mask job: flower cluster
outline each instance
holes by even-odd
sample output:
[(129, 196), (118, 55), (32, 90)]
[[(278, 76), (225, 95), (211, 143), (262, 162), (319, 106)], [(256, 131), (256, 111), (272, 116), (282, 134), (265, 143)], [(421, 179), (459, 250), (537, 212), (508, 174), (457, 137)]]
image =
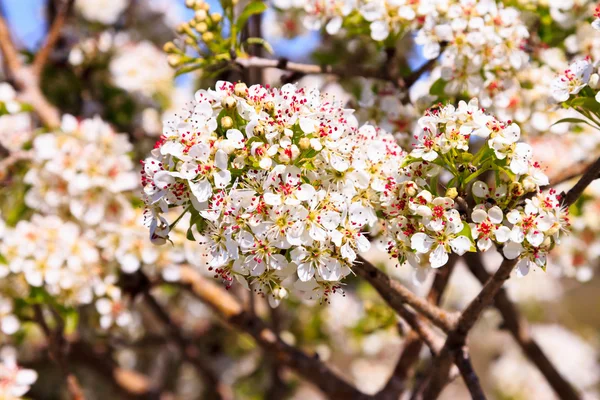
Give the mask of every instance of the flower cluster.
[(552, 96), (557, 102), (563, 102), (568, 100), (571, 95), (577, 94), (590, 83), (590, 78), (594, 70), (591, 60), (587, 59), (578, 60), (573, 63), (561, 74), (554, 79), (551, 84)]
[(15, 399), (19, 399), (29, 391), (30, 387), (37, 379), (37, 373), (33, 370), (23, 368), (17, 365), (17, 358), (16, 349), (6, 346), (0, 349), (0, 398), (10, 400)]
[[(528, 61), (528, 56), (524, 50), (529, 34), (527, 28), (521, 20), (518, 10), (508, 7), (506, 8), (492, 0), (481, 1), (461, 0), (449, 2), (447, 6), (438, 6), (434, 12), (427, 14), (424, 22), (415, 39), (417, 43), (423, 45), (423, 55), (429, 59), (435, 59), (442, 53), (440, 61), (442, 67), (441, 76), (446, 83), (445, 92), (454, 95), (465, 92), (471, 95), (477, 95), (483, 88), (491, 97), (495, 91), (502, 90), (514, 84), (514, 76)], [(448, 45), (443, 49), (443, 43)]]
[[(415, 279), (425, 280), (430, 267), (438, 268), (446, 264), (451, 252), (461, 255), (469, 251), (486, 251), (494, 245), (503, 246), (505, 256), (512, 259), (522, 257), (519, 264), (522, 274), (526, 273), (530, 261), (545, 268), (545, 253), (558, 241), (558, 232), (569, 224), (555, 191), (525, 200), (525, 207), (516, 207), (523, 195), (538, 192), (540, 186), (548, 184), (548, 180), (537, 163), (532, 161), (532, 148), (528, 145), (519, 141), (520, 131), (517, 124), (501, 122), (478, 107), (477, 99), (468, 103), (460, 102), (457, 108), (451, 105), (432, 108), (419, 120), (414, 147), (403, 167), (399, 181), (389, 180), (381, 204), (388, 236), (388, 250), (393, 257), (408, 262), (415, 267)], [(464, 215), (468, 206), (464, 201), (469, 186), (475, 202), (471, 215)], [(491, 190), (487, 183), (476, 179), (485, 173), (494, 174), (496, 185)], [(484, 141), (476, 155), (469, 152), (471, 145)], [(444, 178), (447, 190), (439, 194), (439, 186)]]
[(3, 81), (0, 85), (0, 144), (5, 148), (11, 152), (21, 150), (26, 143), (31, 139), (33, 132), (33, 126), (31, 117), (28, 111), (28, 106), (18, 101), (16, 92), (12, 86)]
[(118, 134), (106, 123), (99, 118), (80, 121), (67, 114), (63, 119), (60, 131), (36, 136), (33, 142), (34, 162), (25, 176), (25, 182), (32, 186), (25, 198), (27, 206), (42, 213), (53, 214), (61, 214), (68, 213), (86, 225), (96, 225), (102, 222), (119, 221), (128, 210), (128, 201), (122, 194), (137, 187), (137, 180), (132, 161), (127, 153), (133, 149), (125, 134)]
[(169, 223), (164, 216), (166, 209), (179, 206), (192, 215), (191, 220), (194, 230), (188, 233), (208, 247), (211, 268), (228, 283), (234, 279), (255, 281), (260, 289), (281, 297), (290, 289), (297, 289), (311, 296), (323, 294), (335, 289), (341, 279), (348, 274), (357, 252), (368, 250), (369, 242), (361, 229), (378, 221), (373, 203), (378, 200), (376, 193), (384, 190), (388, 172), (402, 161), (404, 154), (390, 136), (380, 139), (376, 129), (367, 125), (358, 130), (356, 117), (336, 103), (323, 100), (317, 90), (305, 90), (289, 84), (279, 89), (271, 89), (256, 85), (249, 88), (241, 83), (218, 82), (215, 90), (199, 91), (189, 109), (168, 124), (151, 157), (145, 161), (142, 180), (152, 241), (163, 244), (168, 237)]
[(97, 22), (106, 25), (110, 25), (114, 24), (125, 10), (129, 4), (129, 0), (77, 0), (75, 3), (75, 7), (80, 14), (87, 20), (93, 22)]
[(317, 30), (324, 26), (327, 32), (332, 35), (338, 33), (342, 27), (345, 19), (358, 20), (362, 24), (367, 25), (372, 39), (378, 41), (383, 41), (391, 35), (396, 36), (418, 26), (420, 17), (433, 10), (434, 6), (427, 2), (415, 1), (389, 1), (385, 0), (365, 1), (358, 1), (354, 0), (342, 2), (337, 2), (325, 0), (313, 0), (299, 4), (289, 0), (277, 0), (273, 2), (277, 8), (286, 10), (292, 7), (303, 7), (306, 13), (303, 22), (307, 29)]
[(140, 42), (131, 42), (117, 48), (117, 51), (109, 66), (113, 81), (115, 85), (129, 92), (150, 98), (156, 95), (164, 95), (168, 94), (173, 85), (172, 81), (174, 76), (173, 71), (169, 65), (167, 57), (163, 52), (149, 41), (144, 41)]

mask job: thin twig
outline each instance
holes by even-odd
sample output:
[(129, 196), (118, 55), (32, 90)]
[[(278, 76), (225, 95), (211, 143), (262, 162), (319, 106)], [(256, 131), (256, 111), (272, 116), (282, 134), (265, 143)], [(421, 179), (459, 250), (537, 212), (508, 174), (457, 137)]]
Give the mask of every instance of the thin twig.
[[(521, 348), (523, 352), (528, 358), (540, 371), (545, 377), (548, 383), (554, 390), (559, 398), (565, 400), (578, 400), (580, 396), (573, 387), (559, 372), (548, 358), (536, 341), (531, 337), (529, 328), (527, 322), (520, 314), (516, 306), (509, 298), (507, 293), (504, 288), (501, 288), (496, 295), (494, 302), (495, 306), (500, 312), (504, 321), (503, 327), (507, 329)], [(467, 265), (475, 277), (483, 284), (489, 279), (490, 275), (486, 270), (482, 262), (480, 254), (476, 253), (466, 253), (465, 258)]]
[(8, 175), (8, 171), (12, 166), (20, 161), (24, 160), (28, 160), (33, 157), (33, 153), (30, 151), (19, 151), (11, 153), (5, 158), (0, 161), (0, 182)]
[(596, 160), (598, 156), (597, 153), (594, 157), (590, 157), (579, 161), (564, 168), (562, 168), (553, 175), (549, 177), (549, 183), (548, 187), (553, 187), (582, 175), (589, 167), (592, 163), (593, 164)]
[(409, 305), (427, 318), (447, 333), (453, 329), (456, 322), (456, 315), (440, 308), (413, 293), (399, 282), (390, 278), (387, 274), (377, 268), (361, 256), (358, 256), (357, 261), (352, 270), (369, 282), (392, 308), (398, 312), (403, 309), (405, 305)]
[(60, 126), (60, 114), (57, 108), (49, 103), (42, 93), (39, 84), (39, 75), (35, 74), (30, 66), (25, 66), (22, 62), (18, 52), (12, 40), (8, 26), (4, 17), (0, 16), (0, 46), (9, 77), (13, 80), (20, 92), (21, 100), (30, 104), (41, 120), (48, 128), (53, 129)]
[(187, 287), (196, 297), (212, 308), (215, 313), (229, 325), (252, 336), (261, 347), (274, 356), (278, 362), (291, 368), (319, 388), (331, 399), (354, 399), (359, 400), (373, 399), (373, 397), (363, 393), (339, 377), (317, 358), (308, 355), (299, 349), (289, 345), (281, 340), (273, 331), (266, 326), (262, 320), (246, 312), (235, 298), (222, 288), (204, 278), (196, 271), (189, 267), (181, 267), (181, 279), (180, 283)]
[(600, 177), (600, 157), (594, 163), (589, 166), (583, 175), (575, 185), (567, 192), (562, 194), (562, 198), (561, 205), (564, 207), (568, 207), (575, 203), (579, 197), (583, 194), (584, 191), (592, 182)]
[(105, 377), (112, 385), (124, 398), (140, 400), (144, 399), (148, 399), (152, 389), (152, 383), (148, 377), (136, 371), (123, 368), (118, 366), (107, 352), (97, 353), (98, 346), (94, 346), (89, 343), (78, 341), (70, 342), (71, 348), (69, 355), (69, 361), (78, 364), (84, 364), (94, 370), (101, 376)]
[(85, 397), (77, 379), (68, 366), (67, 357), (68, 352), (66, 348), (67, 344), (63, 335), (63, 328), (61, 320), (56, 320), (57, 325), (56, 329), (52, 330), (46, 321), (41, 304), (35, 304), (33, 308), (36, 322), (39, 324), (48, 341), (48, 350), (51, 358), (60, 368), (65, 378), (69, 394), (73, 400), (85, 400)]
[(67, 19), (75, 0), (63, 0), (51, 25), (44, 43), (36, 55), (32, 64), (32, 71), (35, 76), (40, 76), (44, 68), (53, 49), (60, 38), (63, 27)]
[(343, 78), (362, 77), (384, 80), (392, 82), (395, 86), (406, 89), (411, 87), (422, 75), (433, 66), (436, 60), (430, 60), (417, 70), (413, 72), (407, 77), (400, 77), (390, 76), (389, 70), (379, 69), (360, 69), (350, 68), (346, 65), (339, 66), (308, 64), (293, 62), (284, 58), (280, 59), (269, 59), (258, 57), (248, 57), (246, 58), (236, 58), (235, 63), (244, 68), (257, 68), (261, 69), (268, 68), (275, 68), (304, 75), (313, 74), (332, 74)]
[(183, 334), (179, 326), (173, 321), (168, 313), (147, 290), (143, 294), (146, 303), (156, 316), (161, 320), (173, 341), (180, 350), (185, 360), (191, 363), (202, 377), (206, 385), (206, 389), (205, 398), (217, 400), (226, 399), (232, 399), (233, 395), (231, 389), (220, 382), (217, 373), (212, 370), (210, 361), (202, 357), (200, 350), (191, 344)]

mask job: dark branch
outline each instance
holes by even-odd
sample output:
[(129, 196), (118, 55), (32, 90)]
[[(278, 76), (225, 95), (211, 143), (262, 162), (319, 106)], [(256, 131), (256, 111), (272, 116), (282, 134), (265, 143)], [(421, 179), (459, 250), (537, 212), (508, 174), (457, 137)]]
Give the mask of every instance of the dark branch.
[(278, 362), (293, 369), (306, 379), (318, 387), (330, 398), (344, 400), (351, 399), (362, 400), (372, 399), (373, 397), (363, 393), (339, 377), (323, 363), (316, 358), (308, 355), (299, 349), (285, 343), (272, 330), (268, 328), (262, 320), (245, 312), (237, 300), (222, 288), (208, 281), (191, 268), (187, 267), (181, 267), (181, 283), (187, 287), (195, 296), (212, 308), (215, 313), (225, 322), (235, 328), (252, 336), (263, 349), (273, 355)]
[(594, 163), (589, 166), (583, 175), (575, 185), (567, 193), (563, 193), (562, 201), (561, 203), (563, 207), (568, 207), (575, 203), (579, 197), (583, 194), (584, 191), (592, 182), (600, 177), (600, 157)]
[(456, 321), (456, 316), (438, 307), (424, 299), (416, 295), (398, 281), (392, 279), (386, 274), (367, 261), (363, 257), (359, 256), (356, 263), (353, 268), (353, 271), (366, 280), (375, 288), (386, 302), (395, 310), (400, 314), (406, 310), (405, 306), (409, 305), (434, 323), (438, 327), (447, 332), (452, 330)]
[(63, 0), (51, 25), (44, 43), (36, 55), (32, 65), (32, 70), (35, 75), (40, 76), (44, 67), (47, 62), (50, 55), (61, 35), (62, 29), (67, 19), (75, 0)]
[[(545, 377), (550, 386), (552, 387), (560, 399), (567, 400), (576, 400), (580, 398), (579, 394), (575, 390), (572, 386), (558, 371), (537, 343), (531, 336), (527, 322), (520, 314), (517, 308), (510, 300), (504, 288), (499, 290), (494, 302), (495, 306), (500, 312), (504, 321), (503, 325), (511, 334), (529, 360), (535, 365)], [(467, 265), (475, 277), (483, 284), (489, 279), (490, 275), (484, 268), (480, 255), (475, 253), (466, 253), (465, 258)]]

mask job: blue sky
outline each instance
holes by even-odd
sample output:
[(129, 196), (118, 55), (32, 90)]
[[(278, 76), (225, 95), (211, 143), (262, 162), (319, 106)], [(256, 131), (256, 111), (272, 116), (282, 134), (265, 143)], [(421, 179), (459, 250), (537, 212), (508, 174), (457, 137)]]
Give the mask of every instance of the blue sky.
[[(44, 5), (47, 0), (4, 0), (3, 5), (8, 21), (16, 43), (29, 49), (33, 49), (38, 46), (43, 38), (47, 28), (45, 23), (44, 12)], [(277, 55), (295, 59), (306, 54), (316, 47), (319, 41), (319, 35), (315, 33), (289, 40), (281, 40), (271, 43), (273, 46)], [(181, 8), (182, 19), (191, 17), (191, 12), (184, 7), (184, 0), (177, 0), (172, 2), (177, 6)], [(217, 0), (209, 0), (209, 3), (214, 3), (214, 9), (220, 8)]]

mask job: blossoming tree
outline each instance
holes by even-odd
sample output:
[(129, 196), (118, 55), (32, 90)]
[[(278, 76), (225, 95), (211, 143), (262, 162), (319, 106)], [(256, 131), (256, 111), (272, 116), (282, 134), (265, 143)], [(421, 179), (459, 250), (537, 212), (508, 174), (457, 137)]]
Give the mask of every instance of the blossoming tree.
[[(399, 0), (331, 1), (188, 0), (178, 3), (155, 0), (50, 0), (45, 4), (49, 25), (41, 47), (19, 49), (7, 21), (0, 16), (0, 47), (4, 67), (0, 93), (0, 213), (0, 398), (249, 398), (414, 399), (457, 398), (596, 398), (600, 372), (589, 314), (574, 311), (599, 299), (591, 293), (600, 245), (599, 197), (600, 79), (596, 63), (600, 58), (600, 13), (590, 1)], [(319, 48), (307, 51), (304, 45), (318, 36)]]

